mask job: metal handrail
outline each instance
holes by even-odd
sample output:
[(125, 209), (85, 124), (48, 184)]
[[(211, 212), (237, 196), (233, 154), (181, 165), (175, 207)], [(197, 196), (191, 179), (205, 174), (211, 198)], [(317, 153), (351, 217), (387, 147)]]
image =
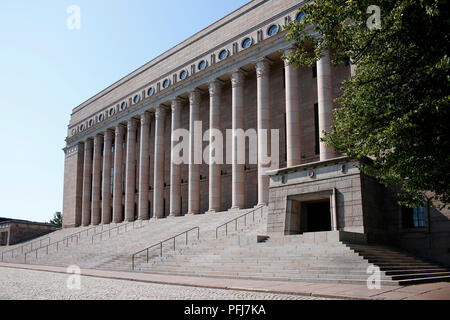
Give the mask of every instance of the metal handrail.
[(235, 231), (237, 231), (237, 227), (238, 221), (239, 219), (244, 218), (245, 227), (247, 224), (247, 216), (251, 214), (253, 215), (253, 223), (255, 220), (255, 212), (259, 210), (260, 210), (261, 218), (263, 214), (263, 210), (264, 206), (259, 206), (253, 210), (246, 213), (223, 224), (217, 227), (216, 230), (216, 239), (218, 239), (218, 230), (223, 227), (225, 226), (225, 232), (227, 237), (228, 233), (228, 224), (235, 222)]
[(78, 235), (81, 239), (81, 235), (85, 232), (86, 232), (86, 236), (89, 236), (89, 231), (93, 230), (94, 228), (95, 230), (99, 227), (101, 227), (101, 231), (103, 231), (104, 224), (103, 226), (103, 224), (101, 225), (92, 227), (88, 229), (84, 230), (78, 232), (68, 236), (63, 239), (74, 237), (72, 236), (76, 236)]
[(23, 252), (25, 247), (31, 245), (30, 252), (33, 251), (33, 244), (39, 242), (39, 248), (36, 249), (38, 249), (42, 247), (42, 241), (44, 240), (48, 240), (49, 245), (50, 243), (50, 237), (46, 237), (37, 241), (34, 241), (30, 243), (25, 244), (17, 248), (14, 248), (7, 251), (2, 251), (1, 254), (1, 260), (3, 263), (4, 259), (4, 255), (10, 252), (11, 252), (11, 258), (14, 258), (14, 251), (19, 249), (21, 250), (21, 254), (25, 253)]
[(26, 265), (27, 261), (27, 255), (33, 253), (31, 252), (35, 252), (35, 258), (37, 261), (38, 257), (38, 251), (41, 249), (46, 248), (46, 255), (50, 254), (49, 253), (49, 248), (54, 245), (56, 245), (56, 252), (60, 251), (59, 250), (59, 244), (62, 243), (66, 242), (66, 247), (68, 247), (69, 243), (69, 239), (72, 243), (73, 242), (72, 238), (76, 238), (77, 244), (78, 244), (80, 236), (79, 234), (73, 234), (73, 235), (63, 238), (63, 239), (53, 243), (47, 245), (29, 252), (25, 253), (24, 258), (24, 262)]
[(144, 220), (135, 220), (135, 221), (127, 223), (123, 225), (118, 226), (95, 234), (91, 236), (91, 241), (92, 245), (94, 242), (94, 238), (98, 236), (100, 236), (100, 240), (103, 240), (103, 234), (108, 233), (108, 238), (112, 237), (111, 236), (111, 231), (116, 230), (117, 230), (117, 236), (120, 232), (120, 228), (125, 227), (125, 232), (127, 232), (127, 229), (128, 225), (132, 224), (133, 229), (137, 229), (136, 228), (135, 226), (136, 222), (140, 222), (140, 224), (139, 228), (141, 228)]
[(193, 230), (197, 230), (197, 240), (199, 240), (200, 228), (197, 226), (183, 232), (172, 237), (155, 244), (140, 251), (136, 252), (132, 255), (132, 270), (134, 270), (135, 266), (135, 256), (144, 252), (146, 252), (146, 262), (148, 265), (149, 257), (149, 250), (154, 248), (158, 246), (160, 247), (160, 257), (162, 257), (163, 253), (163, 244), (165, 243), (173, 240), (173, 249), (175, 252), (176, 248), (176, 238), (185, 234), (186, 236), (186, 246), (188, 243), (188, 233)]

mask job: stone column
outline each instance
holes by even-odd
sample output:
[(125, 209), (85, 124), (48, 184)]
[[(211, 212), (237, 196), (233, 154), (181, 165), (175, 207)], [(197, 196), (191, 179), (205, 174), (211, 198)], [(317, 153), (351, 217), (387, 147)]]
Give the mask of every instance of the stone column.
[(164, 143), (165, 121), (166, 111), (164, 107), (160, 105), (161, 106), (156, 107), (155, 118), (156, 123), (155, 128), (155, 140), (154, 163), (154, 204), (153, 202), (154, 210), (154, 216), (156, 219), (164, 217), (164, 153)]
[(208, 212), (219, 212), (221, 208), (221, 164), (213, 163), (213, 152), (215, 148), (220, 147), (221, 144), (217, 145), (217, 142), (213, 140), (214, 136), (212, 132), (214, 130), (221, 130), (221, 115), (220, 110), (221, 104), (220, 100), (221, 92), (221, 81), (216, 79), (209, 83), (210, 105), (210, 137), (209, 144), (210, 142), (209, 157), (209, 208)]
[(91, 139), (87, 139), (84, 144), (84, 155), (83, 178), (83, 182), (82, 205), (82, 226), (89, 226), (91, 222), (91, 203), (92, 181), (92, 154), (93, 142)]
[[(270, 126), (270, 84), (269, 80), (270, 64), (268, 60), (264, 58), (256, 62), (257, 88), (257, 118), (258, 140), (258, 206), (268, 204), (269, 192), (269, 183), (270, 181), (269, 176), (264, 173), (270, 167), (270, 163), (264, 163), (270, 152), (271, 145)], [(262, 133), (266, 130), (266, 134)]]
[[(317, 79), (318, 101), (319, 125), (319, 130), (320, 138), (324, 138), (323, 131), (329, 132), (331, 130), (332, 120), (332, 108), (333, 104), (332, 97), (333, 91), (332, 86), (331, 69), (330, 56), (328, 50), (321, 59), (317, 63)], [(320, 162), (334, 157), (334, 150), (325, 143), (320, 140)]]
[(124, 126), (118, 125), (115, 129), (115, 136), (114, 159), (114, 172), (113, 195), (113, 218), (115, 223), (119, 223), (123, 221), (124, 217), (122, 215), (122, 206), (123, 192), (122, 187), (123, 181), (122, 177), (123, 173), (123, 142), (125, 131)]
[(101, 177), (101, 171), (102, 167), (101, 156), (103, 137), (98, 133), (94, 138), (93, 164), (92, 187), (92, 217), (91, 221), (92, 225), (96, 225), (100, 224), (101, 220), (101, 203), (100, 199)]
[[(287, 161), (287, 167), (295, 166), (301, 164), (301, 136), (300, 113), (300, 101), (299, 92), (300, 94), (299, 76), (298, 71), (294, 69), (294, 66), (290, 64), (286, 60), (284, 61), (285, 67), (285, 83), (286, 105), (286, 139)], [(287, 49), (283, 55), (288, 56), (292, 49)]]
[(130, 222), (135, 220), (134, 210), (135, 206), (135, 192), (136, 188), (135, 184), (136, 160), (136, 139), (137, 121), (134, 119), (129, 119), (127, 125), (127, 144), (126, 165), (125, 204), (125, 217), (126, 221)]
[(189, 99), (190, 103), (189, 148), (189, 171), (188, 194), (188, 214), (200, 214), (200, 165), (195, 163), (196, 153), (202, 153), (202, 148), (200, 148), (195, 144), (199, 142), (195, 134), (195, 121), (200, 121), (200, 103), (201, 95), (200, 91), (196, 89), (190, 93), (190, 97)]
[(141, 125), (140, 154), (140, 158), (139, 165), (140, 163), (139, 176), (139, 195), (138, 199), (139, 207), (139, 220), (148, 220), (149, 218), (148, 191), (149, 193), (149, 147), (150, 125), (150, 115), (148, 112), (144, 112), (141, 116)]
[[(232, 210), (245, 208), (245, 164), (238, 164), (238, 145), (236, 137), (236, 130), (240, 129), (245, 130), (244, 115), (245, 111), (244, 106), (244, 72), (240, 69), (233, 72), (231, 81), (232, 83), (232, 127), (233, 131), (232, 154)], [(245, 152), (245, 150), (240, 150), (240, 152)]]
[(181, 127), (181, 114), (182, 102), (180, 98), (175, 98), (172, 102), (172, 127), (171, 150), (171, 159), (170, 192), (170, 216), (181, 216), (181, 164), (174, 164), (174, 157), (179, 155), (173, 154), (175, 146), (180, 142), (174, 140), (173, 132)]
[(107, 129), (104, 134), (104, 145), (103, 168), (102, 191), (102, 223), (107, 224), (111, 223), (111, 174), (112, 150), (112, 146), (113, 132)]

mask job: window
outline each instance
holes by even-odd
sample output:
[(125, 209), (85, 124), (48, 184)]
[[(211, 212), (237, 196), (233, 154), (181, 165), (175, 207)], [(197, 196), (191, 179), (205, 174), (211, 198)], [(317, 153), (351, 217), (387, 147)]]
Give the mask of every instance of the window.
[(402, 227), (405, 228), (424, 228), (425, 226), (425, 207), (415, 208), (402, 207), (401, 209), (402, 215)]
[(296, 20), (299, 22), (307, 15), (303, 12), (301, 12), (297, 15)]
[(179, 76), (180, 80), (183, 80), (187, 78), (187, 72), (188, 71), (184, 70), (180, 72)]
[(319, 122), (319, 118), (318, 105), (317, 102), (314, 106), (314, 116), (315, 134), (315, 154), (318, 155), (320, 154), (320, 141)]
[(80, 132), (84, 131), (84, 125), (80, 125)]
[(241, 45), (243, 49), (249, 48), (253, 43), (253, 39), (249, 37), (248, 37), (243, 40)]
[(115, 114), (115, 109), (113, 108), (112, 107), (109, 111), (109, 115), (112, 116)]
[(205, 69), (207, 65), (205, 60), (202, 60), (198, 65), (198, 69), (200, 70), (204, 70)]
[(147, 91), (148, 96), (152, 96), (153, 95), (155, 90), (154, 87), (152, 87), (148, 89), (148, 93)]
[(277, 25), (273, 25), (271, 26), (270, 26), (267, 32), (268, 36), (272, 36), (278, 33), (279, 29), (279, 26)]
[(164, 90), (165, 89), (169, 87), (170, 83), (170, 82), (167, 78), (165, 81), (164, 79), (163, 86)]
[(121, 110), (125, 110), (127, 108), (127, 104), (124, 100), (124, 102), (122, 102), (121, 106)]
[(91, 127), (92, 125), (93, 127), (94, 121), (92, 118), (89, 122), (89, 126)]
[(135, 104), (139, 103), (140, 99), (140, 96), (139, 95), (135, 95), (134, 100), (133, 100)]
[(228, 50), (224, 50), (226, 49), (222, 50), (219, 54), (219, 59), (222, 60), (223, 60), (227, 58), (229, 54)]
[(100, 114), (99, 117), (99, 121), (103, 121), (104, 119), (104, 114)]

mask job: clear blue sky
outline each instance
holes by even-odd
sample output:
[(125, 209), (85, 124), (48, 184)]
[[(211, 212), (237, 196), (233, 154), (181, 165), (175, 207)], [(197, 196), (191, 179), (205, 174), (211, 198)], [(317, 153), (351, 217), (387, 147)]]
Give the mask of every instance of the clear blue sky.
[[(45, 0), (1, 0), (0, 7), (0, 106), (1, 114), (0, 141), (0, 217), (46, 221), (52, 218), (54, 212), (62, 210), (64, 156), (63, 150), (70, 114), (72, 109), (111, 84), (177, 44), (248, 2), (248, 0), (107, 0)], [(81, 8), (81, 30), (69, 30), (66, 24), (69, 14), (65, 11), (72, 4)]]

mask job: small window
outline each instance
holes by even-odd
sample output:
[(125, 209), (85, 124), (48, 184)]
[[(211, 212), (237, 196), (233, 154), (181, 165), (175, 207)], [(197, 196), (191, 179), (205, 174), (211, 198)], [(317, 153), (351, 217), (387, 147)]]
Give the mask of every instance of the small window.
[(277, 25), (273, 25), (269, 27), (268, 32), (267, 31), (268, 36), (272, 36), (278, 33), (279, 29), (279, 26)]
[(112, 116), (115, 114), (115, 109), (113, 108), (112, 107), (109, 111), (109, 115)]
[(165, 89), (169, 87), (170, 83), (170, 82), (167, 78), (165, 81), (164, 79), (163, 86), (164, 90)]
[(72, 129), (72, 135), (75, 135), (76, 133), (76, 129)]
[(84, 125), (80, 125), (80, 132), (84, 131), (85, 128)]
[(415, 208), (402, 207), (401, 209), (402, 213), (402, 227), (410, 229), (411, 228), (424, 228), (425, 226), (425, 207)]
[(296, 20), (296, 21), (301, 22), (301, 20), (307, 15), (303, 12), (301, 12), (297, 15)]
[(188, 71), (184, 70), (180, 72), (179, 76), (180, 80), (183, 80), (187, 78), (187, 72)]
[(140, 99), (140, 96), (139, 95), (135, 95), (134, 100), (133, 100), (135, 104), (139, 103)]
[(124, 102), (122, 102), (121, 106), (121, 110), (125, 110), (127, 108), (127, 104), (124, 100)]
[(104, 114), (100, 114), (99, 116), (99, 120), (100, 122), (104, 120)]
[(89, 122), (89, 126), (91, 127), (92, 125), (93, 127), (94, 121), (92, 118)]
[(219, 60), (223, 60), (227, 58), (229, 54), (228, 50), (224, 50), (226, 49), (222, 50), (219, 54)]
[(155, 91), (154, 87), (150, 87), (152, 88), (149, 88), (147, 94), (149, 95), (147, 96), (152, 96), (153, 95)]
[(205, 69), (207, 65), (205, 60), (202, 60), (198, 65), (198, 69), (200, 70), (204, 70)]
[(243, 49), (249, 48), (253, 43), (253, 39), (249, 37), (248, 37), (243, 40), (241, 45)]
[(319, 116), (318, 105), (317, 102), (314, 106), (314, 116), (315, 134), (315, 154), (318, 155), (320, 154), (320, 141), (319, 122)]

